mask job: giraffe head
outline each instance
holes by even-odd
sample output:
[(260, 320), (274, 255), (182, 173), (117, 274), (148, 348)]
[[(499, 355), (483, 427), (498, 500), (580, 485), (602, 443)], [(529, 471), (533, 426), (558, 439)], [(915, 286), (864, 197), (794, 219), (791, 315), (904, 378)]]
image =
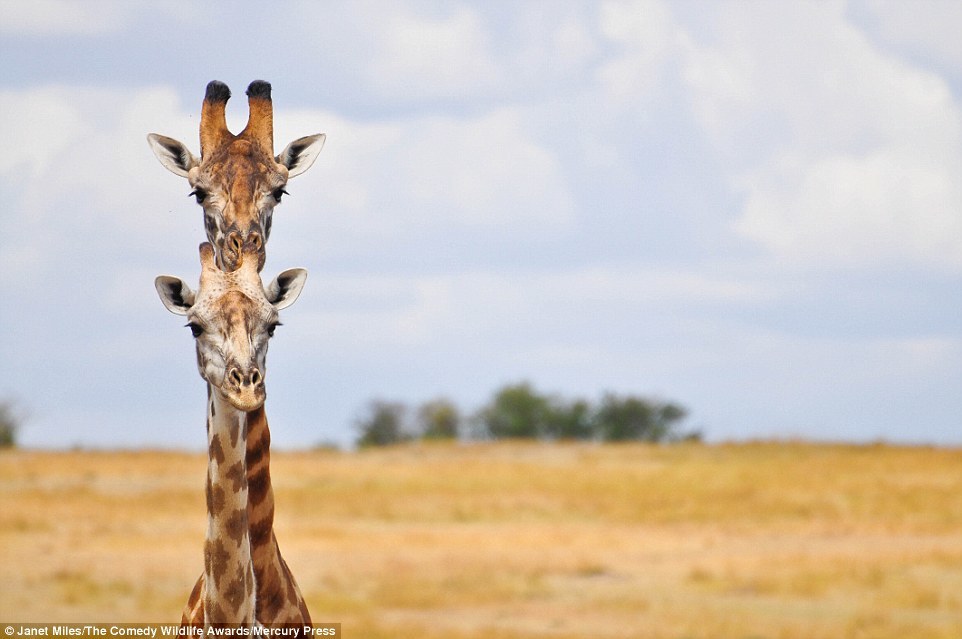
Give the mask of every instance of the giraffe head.
[(229, 88), (221, 82), (213, 81), (208, 84), (201, 112), (200, 133), (200, 159), (193, 155), (184, 144), (174, 139), (156, 134), (148, 134), (148, 142), (161, 163), (173, 173), (187, 178), (192, 189), (191, 194), (204, 209), (205, 227), (208, 239), (216, 248), (216, 260), (221, 269), (231, 271), (236, 269), (244, 245), (251, 243), (258, 249), (258, 270), (264, 266), (265, 246), (271, 230), (273, 209), (280, 202), (289, 179), (306, 171), (313, 164), (325, 141), (325, 134), (305, 136), (290, 143), (276, 156), (273, 150), (273, 116), (270, 83), (254, 80), (247, 89), (250, 116), (246, 127), (236, 136), (228, 130), (225, 117), (226, 104), (231, 94)]
[(298, 268), (284, 271), (265, 287), (257, 271), (259, 248), (249, 241), (239, 253), (238, 268), (231, 272), (222, 271), (215, 262), (213, 247), (207, 242), (200, 246), (201, 273), (199, 289), (195, 292), (180, 278), (165, 276), (156, 277), (155, 285), (163, 304), (173, 313), (186, 316), (196, 343), (197, 361), (200, 375), (210, 386), (212, 392), (217, 392), (238, 410), (251, 411), (261, 407), (266, 399), (265, 382), (265, 365), (268, 342), (279, 322), (278, 312), (295, 301), (303, 288), (307, 275), (306, 270)]

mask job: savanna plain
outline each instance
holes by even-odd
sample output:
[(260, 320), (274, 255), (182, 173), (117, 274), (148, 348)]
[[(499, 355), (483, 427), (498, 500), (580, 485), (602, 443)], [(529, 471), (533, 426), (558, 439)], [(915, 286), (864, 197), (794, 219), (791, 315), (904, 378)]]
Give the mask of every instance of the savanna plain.
[[(854, 446), (782, 442), (709, 445), (692, 443), (667, 446), (516, 443), (412, 445), (359, 451), (273, 452), (272, 468), (277, 507), (276, 534), (317, 622), (341, 622), (343, 637), (388, 638), (742, 638), (962, 638), (962, 450), (878, 445)], [(50, 452), (11, 450), (0, 453), (0, 622), (175, 622), (202, 567), (205, 456), (171, 452)]]

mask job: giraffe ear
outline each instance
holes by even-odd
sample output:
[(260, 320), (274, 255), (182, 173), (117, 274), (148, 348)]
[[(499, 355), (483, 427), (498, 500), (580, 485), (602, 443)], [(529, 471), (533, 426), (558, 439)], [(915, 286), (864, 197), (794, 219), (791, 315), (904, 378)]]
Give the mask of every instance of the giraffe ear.
[(265, 287), (265, 294), (269, 302), (278, 310), (288, 307), (294, 303), (302, 291), (307, 279), (307, 270), (302, 268), (287, 269), (279, 275)]
[(178, 315), (186, 315), (195, 302), (195, 293), (182, 279), (170, 276), (160, 276), (155, 279), (155, 287), (164, 306), (171, 312)]
[(284, 149), (275, 159), (278, 163), (284, 165), (289, 171), (288, 177), (294, 177), (308, 170), (312, 165), (323, 147), (326, 138), (326, 134), (316, 134), (297, 139), (289, 144)]
[(187, 177), (191, 168), (199, 165), (199, 161), (183, 143), (168, 137), (152, 133), (147, 136), (148, 142), (159, 161), (170, 171), (182, 177)]

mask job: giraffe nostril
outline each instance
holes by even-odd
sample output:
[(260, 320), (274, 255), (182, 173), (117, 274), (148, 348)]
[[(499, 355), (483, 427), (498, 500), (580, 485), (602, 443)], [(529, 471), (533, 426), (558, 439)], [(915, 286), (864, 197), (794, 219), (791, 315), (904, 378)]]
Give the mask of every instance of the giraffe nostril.
[(239, 386), (242, 385), (243, 379), (242, 375), (238, 368), (232, 367), (228, 373), (228, 377), (231, 382)]
[(251, 385), (256, 387), (262, 384), (263, 380), (262, 376), (259, 371), (260, 370), (256, 368), (251, 371), (250, 377)]
[(259, 251), (262, 247), (263, 242), (260, 233), (253, 231), (248, 235), (248, 241), (250, 242), (254, 249)]
[(236, 231), (230, 233), (227, 238), (227, 243), (229, 247), (239, 254), (242, 249), (243, 242), (240, 234)]

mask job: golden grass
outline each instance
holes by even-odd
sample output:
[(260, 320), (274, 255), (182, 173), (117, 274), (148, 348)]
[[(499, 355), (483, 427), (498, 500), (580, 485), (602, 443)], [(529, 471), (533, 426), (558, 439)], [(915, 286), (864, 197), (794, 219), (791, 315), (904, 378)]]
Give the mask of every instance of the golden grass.
[[(274, 453), (272, 467), (277, 497), (277, 535), (317, 621), (342, 622), (346, 637), (503, 638), (645, 637), (650, 638), (962, 638), (962, 450), (776, 443), (738, 445), (621, 446), (517, 444), (423, 445), (360, 452)], [(159, 452), (53, 453), (11, 451), (0, 454), (0, 621), (174, 622), (202, 567), (204, 456)]]

